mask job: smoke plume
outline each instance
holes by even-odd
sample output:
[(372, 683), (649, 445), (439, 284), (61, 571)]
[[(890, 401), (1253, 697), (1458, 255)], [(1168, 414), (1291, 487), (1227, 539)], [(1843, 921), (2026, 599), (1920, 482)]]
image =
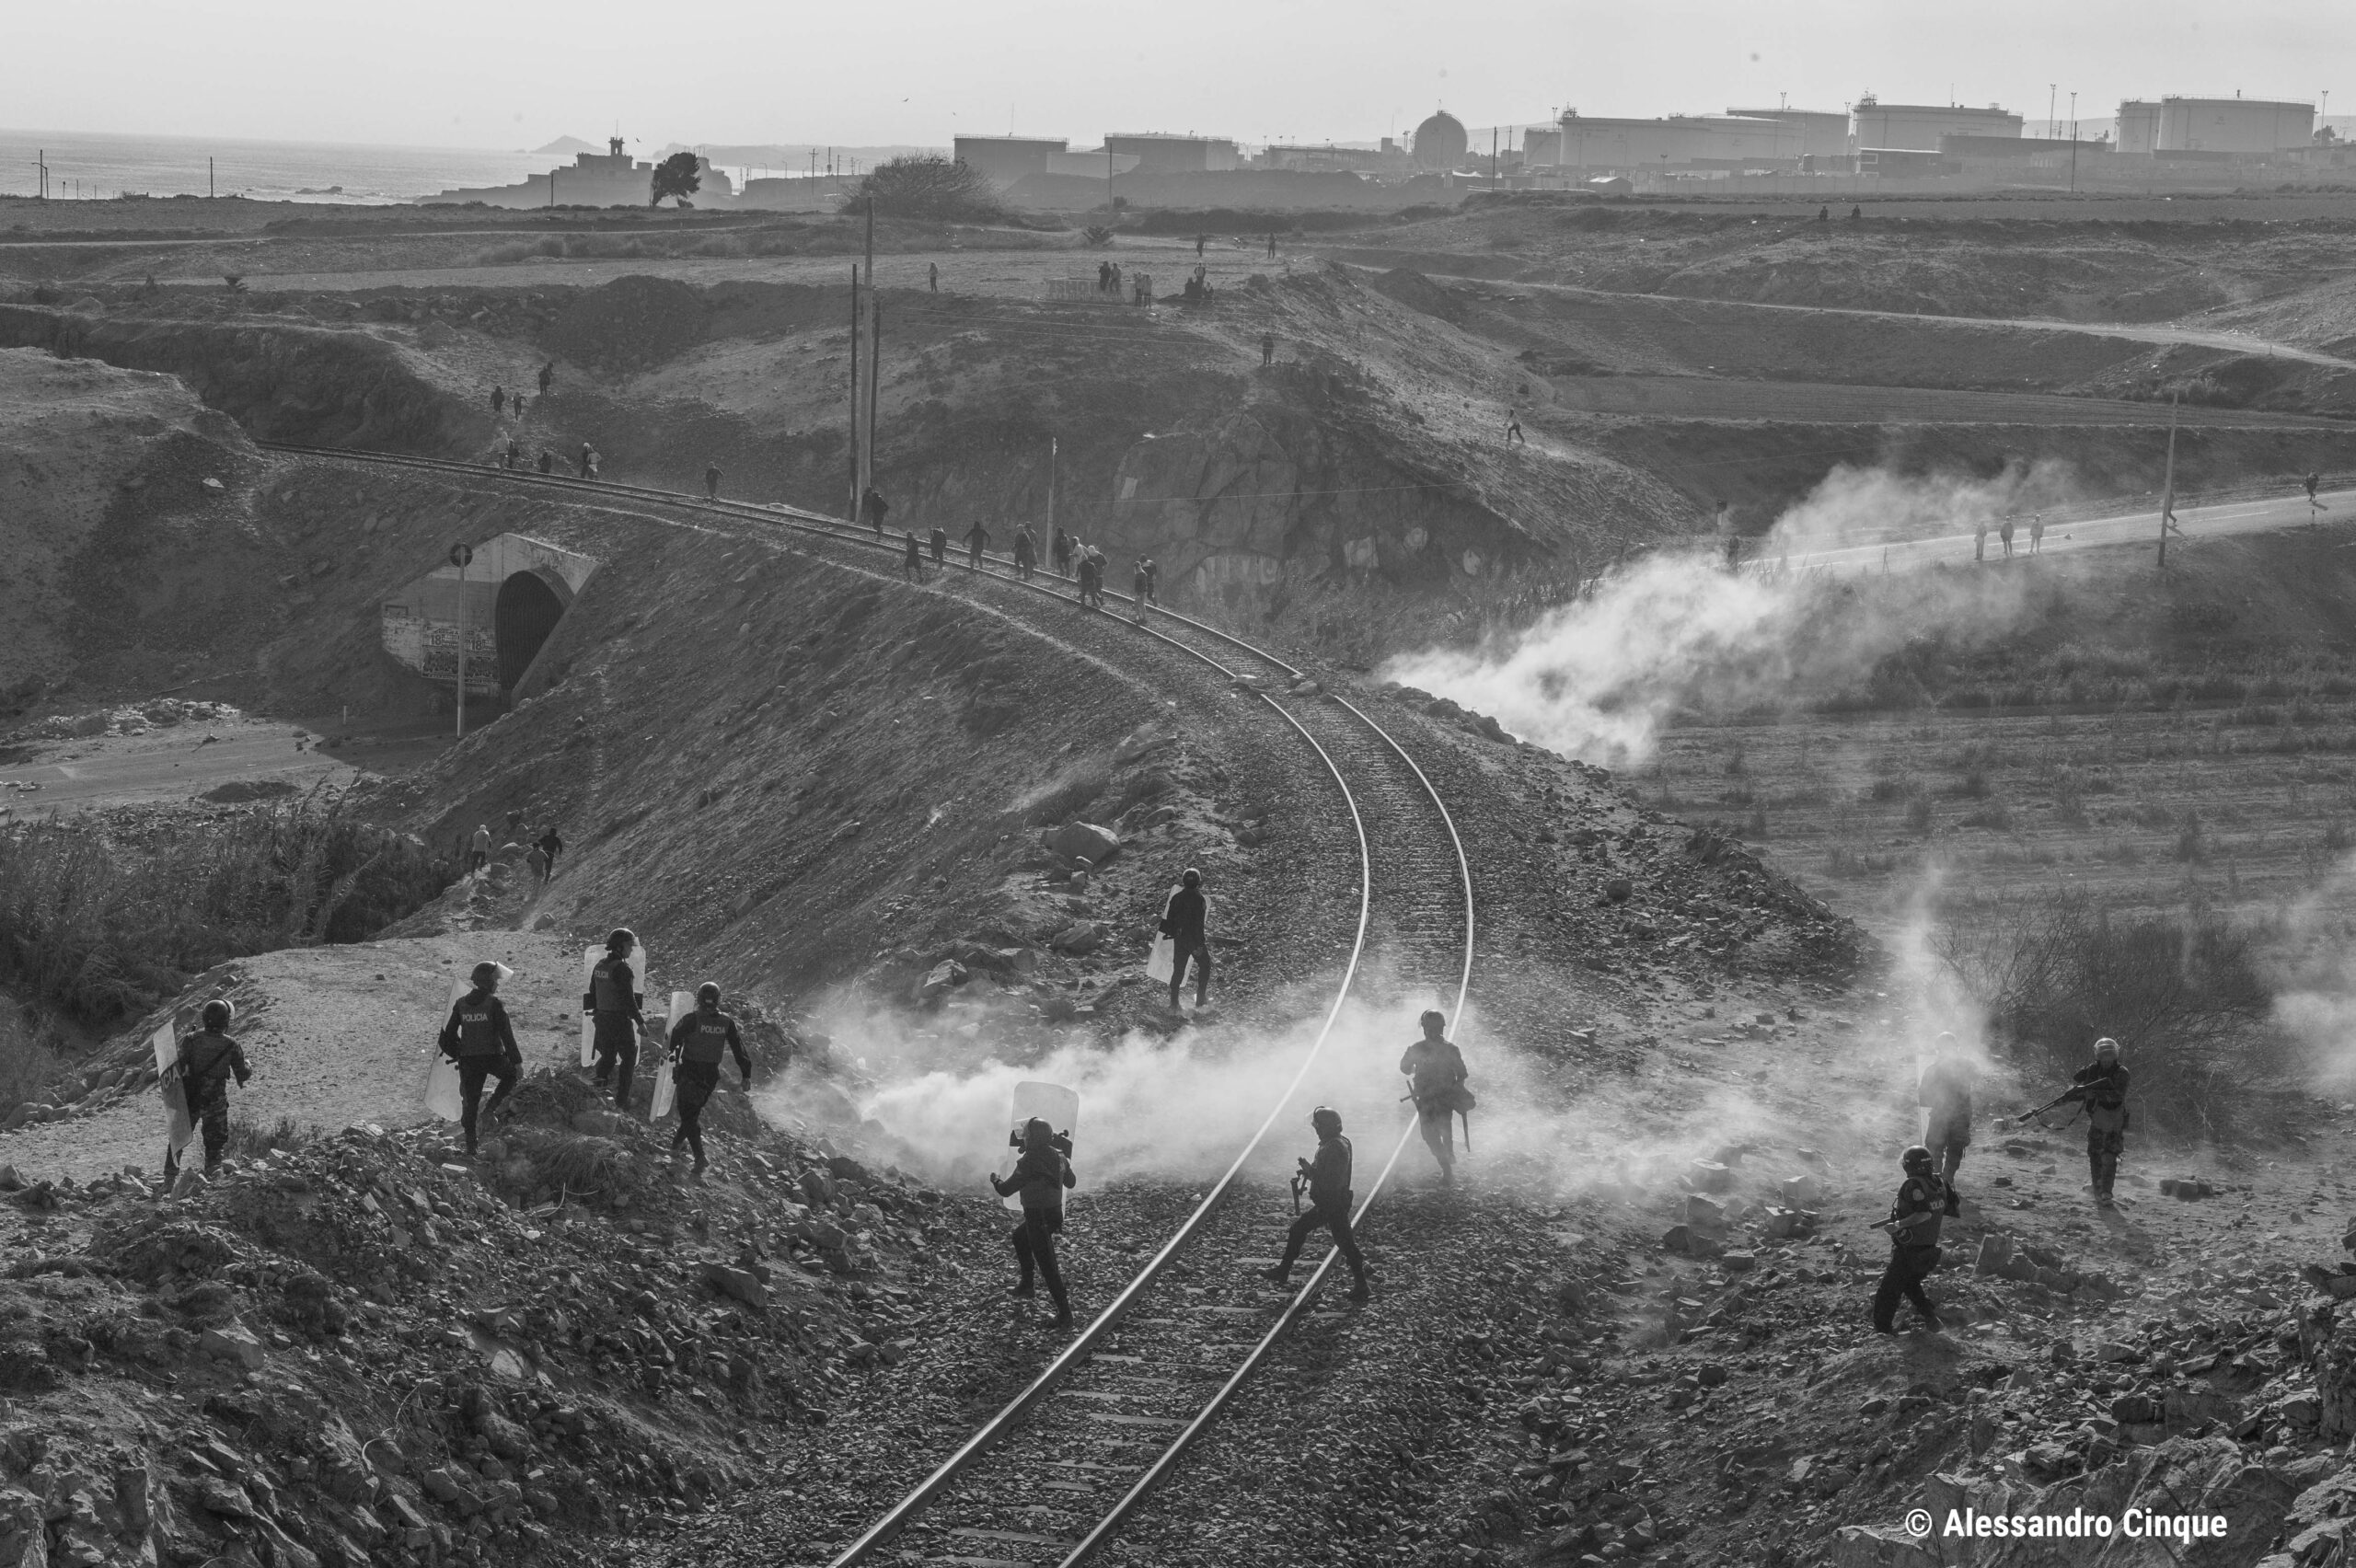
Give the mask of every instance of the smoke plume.
[(1892, 578), (1837, 579), (1804, 570), (1807, 552), (1900, 526), (1916, 533), (1968, 529), (1975, 520), (2058, 489), (2062, 478), (2049, 469), (2013, 471), (1988, 482), (1953, 478), (1915, 478), (1839, 468), (1778, 521), (1759, 555), (1765, 568), (1732, 572), (1713, 548), (1659, 551), (1606, 575), (1586, 596), (1549, 611), (1528, 628), (1470, 649), (1437, 648), (1392, 659), (1382, 677), (1430, 691), (1492, 717), (1516, 734), (1567, 755), (1619, 767), (1646, 761), (1676, 711), (1777, 708), (1833, 696), (1864, 681), (1880, 662), (1913, 642), (1929, 639), (1968, 644), (2003, 635), (2020, 618), (2021, 585), (2007, 573), (1927, 571)]

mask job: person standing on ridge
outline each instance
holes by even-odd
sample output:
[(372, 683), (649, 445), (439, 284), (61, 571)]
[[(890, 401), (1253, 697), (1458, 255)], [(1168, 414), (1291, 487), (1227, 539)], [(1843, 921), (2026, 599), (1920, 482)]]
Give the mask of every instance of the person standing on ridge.
[(595, 1085), (601, 1090), (616, 1079), (616, 1104), (627, 1113), (641, 1035), (647, 1032), (640, 978), (629, 961), (637, 945), (634, 931), (618, 927), (608, 935), (606, 957), (595, 964), (583, 1007), (592, 1012)]
[(1398, 1069), (1410, 1079), (1410, 1098), (1415, 1102), (1421, 1136), (1440, 1167), (1441, 1186), (1452, 1186), (1454, 1159), (1453, 1116), (1472, 1107), (1472, 1097), (1465, 1087), (1467, 1069), (1460, 1049), (1445, 1038), (1446, 1016), (1436, 1009), (1424, 1011), (1419, 1020), (1424, 1035), (1403, 1055)]
[(1281, 1260), (1263, 1274), (1277, 1288), (1288, 1288), (1290, 1268), (1299, 1258), (1311, 1236), (1320, 1228), (1327, 1229), (1354, 1277), (1348, 1298), (1361, 1303), (1369, 1299), (1368, 1269), (1354, 1236), (1351, 1218), (1353, 1152), (1351, 1143), (1343, 1134), (1340, 1113), (1322, 1105), (1312, 1112), (1311, 1121), (1319, 1141), (1314, 1158), (1299, 1160), (1299, 1175), (1295, 1182), (1296, 1193), (1305, 1184), (1311, 1206), (1292, 1223)]
[(884, 518), (890, 508), (889, 504), (871, 484), (863, 490), (860, 500), (860, 517), (873, 528), (878, 543), (882, 542), (884, 536)]
[(1508, 445), (1518, 440), (1526, 446), (1528, 443), (1519, 420), (1518, 407), (1509, 409), (1505, 439)]
[[(235, 1016), (234, 1004), (224, 998), (206, 1002), (202, 1009), (200, 1032), (179, 1039), (173, 1070), (179, 1075), (188, 1116), (201, 1127), (204, 1156), (203, 1171), (209, 1176), (218, 1169), (228, 1137), (227, 1086), (232, 1075), (241, 1089), (250, 1080), (251, 1069), (238, 1043), (226, 1032)], [(167, 1155), (164, 1173), (165, 1189), (169, 1190), (179, 1171), (176, 1157)]]
[(502, 386), (495, 384), (491, 396), (491, 404), (495, 416), (503, 412), (506, 401), (506, 395)]
[(2327, 510), (2317, 499), (2320, 478), (2319, 473), (2310, 472), (2304, 480), (2304, 487), (2311, 511)]
[(544, 398), (549, 393), (553, 377), (553, 362), (545, 362), (537, 375), (537, 384), (539, 394)]
[(717, 502), (722, 471), (715, 462), (707, 465), (704, 476), (708, 502)]
[(930, 532), (928, 543), (932, 562), (936, 569), (944, 569), (949, 540), (945, 528), (936, 524)]
[(1263, 352), (1263, 368), (1273, 365), (1277, 341), (1276, 334), (1272, 330), (1264, 332), (1260, 343)]
[(1195, 1008), (1198, 1012), (1207, 1006), (1212, 967), (1207, 935), (1209, 902), (1204, 891), (1201, 870), (1190, 867), (1184, 871), (1181, 883), (1168, 894), (1159, 926), (1160, 933), (1172, 939), (1172, 946), (1169, 1002), (1172, 1012), (1179, 1011), (1181, 992), (1190, 960), (1195, 965)]
[(1911, 1301), (1932, 1332), (1944, 1326), (1922, 1283), (1942, 1259), (1938, 1239), (1943, 1218), (1958, 1214), (1958, 1200), (1954, 1188), (1935, 1172), (1930, 1149), (1918, 1145), (1905, 1149), (1900, 1159), (1905, 1178), (1891, 1208), (1890, 1217), (1878, 1228), (1888, 1229), (1892, 1240), (1892, 1253), (1872, 1300), (1872, 1325), (1877, 1333), (1891, 1334), (1900, 1298)]
[(547, 857), (549, 877), (552, 879), (556, 871), (559, 856), (563, 847), (563, 842), (554, 827), (550, 827), (537, 842), (537, 846)]
[(512, 395), (512, 406), (514, 417), (520, 422), (524, 418), (526, 405), (526, 396), (520, 391)]
[(1076, 1185), (1076, 1177), (1069, 1161), (1048, 1123), (1035, 1116), (1025, 1123), (1022, 1135), (1022, 1153), (1011, 1175), (1002, 1180), (993, 1173), (987, 1178), (1000, 1198), (1020, 1195), (1023, 1217), (1011, 1237), (1020, 1267), (1020, 1279), (1011, 1293), (1020, 1297), (1034, 1295), (1034, 1272), (1044, 1277), (1057, 1309), (1054, 1326), (1066, 1331), (1074, 1325), (1067, 1287), (1057, 1261), (1054, 1237), (1063, 1229), (1063, 1192)]
[(929, 285), (930, 292), (937, 294), (939, 291), (939, 269), (937, 263), (929, 263), (928, 269)]
[(1984, 516), (1976, 520), (1974, 524), (1975, 562), (1981, 562), (1985, 560), (1985, 546), (1990, 529), (1988, 521)]
[(696, 1009), (680, 1020), (669, 1035), (679, 1123), (671, 1146), (671, 1158), (676, 1159), (683, 1141), (693, 1154), (693, 1180), (700, 1182), (708, 1166), (700, 1124), (701, 1112), (717, 1087), (724, 1054), (733, 1054), (745, 1089), (749, 1094), (754, 1072), (735, 1019), (721, 1009), (722, 992), (716, 983), (707, 982), (699, 986)]
[(1018, 525), (1012, 546), (1012, 556), (1014, 567), (1019, 579), (1027, 582), (1034, 575), (1036, 548), (1034, 538), (1027, 524)]
[(2002, 558), (2008, 560), (2014, 557), (2015, 521), (2011, 514), (2006, 514), (2001, 521), (1998, 530)]
[[(486, 1109), (495, 1117), (519, 1080), (522, 1067), (521, 1055), (507, 1012), (496, 995), (501, 967), (493, 962), (478, 963), (471, 974), (472, 988), (455, 1003), (437, 1041), (438, 1050), (459, 1066), (465, 1153), (471, 1159), (478, 1151), (479, 1112)], [(498, 1085), (487, 1107), (479, 1106), (485, 1078), (496, 1078)]]
[(1973, 1071), (1953, 1032), (1942, 1032), (1934, 1043), (1932, 1059), (1918, 1079), (1918, 1103), (1927, 1109), (1924, 1143), (1939, 1164), (1941, 1177), (1952, 1183), (1970, 1143)]
[(2041, 554), (2041, 543), (2046, 530), (2041, 513), (2033, 514), (2029, 529), (2029, 554), (2033, 556)]
[(483, 870), (487, 866), (492, 846), (492, 836), (487, 824), (479, 824), (470, 839), (468, 870), (470, 873)]
[(977, 519), (962, 537), (968, 548), (969, 571), (981, 571), (984, 554), (992, 538), (984, 523)]

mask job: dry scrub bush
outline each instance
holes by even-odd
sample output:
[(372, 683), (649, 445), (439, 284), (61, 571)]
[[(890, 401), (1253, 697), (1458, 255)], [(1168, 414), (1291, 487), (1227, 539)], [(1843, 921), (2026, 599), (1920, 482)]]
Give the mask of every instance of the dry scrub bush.
[(2084, 890), (2058, 888), (1980, 901), (1967, 909), (1953, 909), (1933, 940), (1933, 951), (1987, 1017), (1992, 1038), (2010, 1042), (2034, 1071), (2044, 1068), (2058, 1091), (2069, 1073), (2091, 1060), (2094, 1041), (2107, 1035), (2119, 1041), (2134, 1082), (2133, 1108), (2162, 1128), (2214, 1134), (2230, 1117), (2235, 1090), (2283, 1066), (2276, 1043), (2260, 1029), (2272, 999), (2253, 934), (2197, 903), (2172, 914), (2119, 914)]
[(127, 847), (111, 840), (101, 824), (80, 820), (30, 824), (0, 832), (0, 976), (31, 999), (98, 1026), (137, 1013), (180, 988), (187, 975), (235, 958), (287, 947), (361, 940), (430, 900), (447, 884), (448, 870), (416, 839), (356, 821), (335, 794), (319, 791), (286, 806), (250, 809), (189, 826), (151, 846)]

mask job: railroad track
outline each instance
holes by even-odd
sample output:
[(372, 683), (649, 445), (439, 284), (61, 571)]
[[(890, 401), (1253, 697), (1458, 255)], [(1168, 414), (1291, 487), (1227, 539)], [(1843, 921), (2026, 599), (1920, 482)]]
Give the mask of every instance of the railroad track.
[[(1124, 613), (1086, 612), (1174, 648), (1252, 689), (1316, 753), (1335, 783), (1356, 833), (1359, 874), (1356, 930), (1323, 1022), (1291, 1081), (1231, 1163), (1148, 1262), (1014, 1400), (976, 1428), (894, 1506), (826, 1562), (833, 1568), (872, 1562), (986, 1568), (1075, 1568), (1103, 1549), (1172, 1471), (1320, 1293), (1339, 1256), (1328, 1249), (1288, 1297), (1263, 1286), (1249, 1304), (1202, 1304), (1171, 1274), (1182, 1253), (1212, 1276), (1241, 1277), (1273, 1261), (1267, 1219), (1227, 1200), (1248, 1187), (1242, 1174), (1273, 1128), (1303, 1121), (1307, 1106), (1295, 1103), (1349, 1001), (1369, 999), (1370, 959), (1380, 955), (1384, 983), (1403, 997), (1433, 997), (1455, 1022), (1470, 985), (1475, 905), (1468, 859), (1443, 799), (1407, 751), (1364, 711), (1337, 695), (1302, 692), (1303, 673), (1276, 656), (1192, 618), (1111, 594)], [(751, 530), (749, 525), (897, 558), (902, 547), (857, 525), (811, 512), (422, 457), (266, 444), (272, 451), (565, 493), (569, 498)], [(1360, 1165), (1356, 1219), (1364, 1222), (1417, 1131), (1410, 1114), (1370, 1183)], [(1070, 603), (1071, 583), (1043, 572), (1023, 580), (1005, 557), (986, 557), (979, 576)], [(1001, 1446), (1017, 1428), (1051, 1424), (1071, 1453), (1044, 1468), (1033, 1447)], [(1036, 1501), (1043, 1488), (1057, 1500), (1046, 1529), (1028, 1512), (1012, 1520), (1011, 1498)]]

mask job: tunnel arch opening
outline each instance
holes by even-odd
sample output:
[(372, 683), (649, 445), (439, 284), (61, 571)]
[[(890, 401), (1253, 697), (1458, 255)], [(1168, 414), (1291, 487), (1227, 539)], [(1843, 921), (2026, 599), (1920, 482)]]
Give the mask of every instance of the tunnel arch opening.
[(512, 573), (502, 582), (496, 598), (493, 618), (499, 684), (502, 690), (512, 692), (527, 672), (572, 599), (572, 590), (555, 572), (531, 569)]

